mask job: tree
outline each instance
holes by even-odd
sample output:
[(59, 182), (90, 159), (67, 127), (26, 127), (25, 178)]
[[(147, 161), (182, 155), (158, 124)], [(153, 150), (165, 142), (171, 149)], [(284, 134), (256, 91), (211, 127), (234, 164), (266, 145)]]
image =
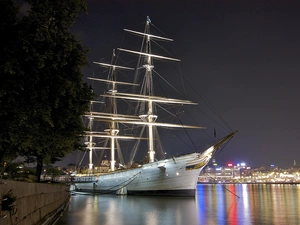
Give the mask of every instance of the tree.
[(14, 92), (15, 86), (19, 84), (11, 82), (10, 77), (10, 67), (14, 53), (13, 52), (17, 38), (16, 32), (15, 28), (18, 21), (17, 17), (19, 10), (17, 5), (14, 0), (0, 0), (0, 32), (1, 34), (0, 51), (0, 116), (0, 169), (4, 162), (5, 161), (9, 161), (17, 155), (16, 147), (12, 143), (16, 143), (18, 139), (14, 139), (14, 127), (16, 124), (11, 123), (17, 116), (18, 112), (17, 108), (10, 107), (15, 100)]
[(51, 181), (53, 182), (55, 178), (59, 176), (60, 174), (61, 176), (61, 172), (58, 168), (52, 167), (51, 167), (47, 169), (47, 174), (50, 175), (51, 175)]
[(14, 118), (10, 119), (14, 127), (10, 129), (15, 133), (10, 133), (11, 146), (16, 147), (21, 154), (29, 158), (34, 158), (37, 163), (36, 174), (39, 180), (43, 165), (47, 163), (52, 163), (74, 150), (82, 147), (80, 137), (85, 129), (82, 122), (81, 117), (88, 108), (89, 101), (93, 98), (91, 88), (83, 82), (81, 69), (87, 64), (86, 57), (88, 52), (71, 32), (70, 29), (79, 13), (86, 10), (86, 4), (84, 0), (27, 0), (31, 7), (27, 15), (22, 18), (16, 27), (18, 32), (16, 46), (14, 50), (14, 56), (7, 64), (10, 75), (7, 81), (14, 88), (10, 107)]

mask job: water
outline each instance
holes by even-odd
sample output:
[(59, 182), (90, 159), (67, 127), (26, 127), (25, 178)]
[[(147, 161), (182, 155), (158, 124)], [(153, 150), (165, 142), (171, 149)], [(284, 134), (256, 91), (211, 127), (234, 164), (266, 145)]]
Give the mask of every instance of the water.
[(300, 185), (258, 184), (229, 184), (225, 185), (217, 184), (199, 184), (197, 187), (197, 194), (195, 198), (189, 198), (129, 196), (103, 195), (94, 196), (88, 195), (78, 195), (72, 196), (70, 204), (56, 224), (57, 225), (81, 225), (86, 224), (91, 225), (95, 224), (106, 225), (183, 225), (196, 225), (200, 224), (211, 225), (245, 225), (249, 224), (267, 225), (276, 224), (280, 225), (287, 224), (292, 225), (300, 224), (300, 204), (299, 200), (300, 192)]

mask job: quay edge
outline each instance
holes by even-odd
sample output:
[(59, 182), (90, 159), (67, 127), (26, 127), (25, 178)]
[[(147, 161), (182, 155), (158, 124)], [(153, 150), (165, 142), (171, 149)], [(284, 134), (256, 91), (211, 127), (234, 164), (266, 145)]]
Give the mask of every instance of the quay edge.
[[(51, 184), (35, 183), (31, 183), (16, 181), (4, 180), (0, 180), (0, 195), (1, 199), (0, 216), (0, 224), (37, 225), (44, 225), (53, 224), (53, 223), (68, 204), (70, 197), (69, 186), (62, 184)], [(6, 200), (2, 198), (9, 193), (14, 197), (16, 197), (14, 201), (10, 210), (3, 210), (3, 205)]]

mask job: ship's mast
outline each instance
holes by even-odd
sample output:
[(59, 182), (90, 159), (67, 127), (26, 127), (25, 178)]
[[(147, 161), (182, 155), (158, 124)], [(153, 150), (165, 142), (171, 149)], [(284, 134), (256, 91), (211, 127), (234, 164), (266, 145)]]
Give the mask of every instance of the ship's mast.
[[(109, 134), (112, 136), (110, 142), (111, 146), (111, 171), (114, 171), (115, 169), (115, 140), (116, 142), (115, 136), (118, 135), (119, 131), (119, 130), (116, 125), (116, 123), (112, 120), (110, 127), (108, 130)], [(117, 114), (117, 110), (116, 99), (112, 98), (110, 98), (111, 112), (113, 114)], [(115, 82), (112, 83), (112, 87), (109, 91), (110, 94), (114, 96), (117, 91)], [(112, 81), (116, 81), (116, 67), (114, 66), (112, 66), (112, 72), (111, 76)], [(115, 53), (113, 53), (113, 57), (115, 57)]]
[[(108, 94), (110, 95), (109, 102), (110, 110), (109, 108), (109, 113), (103, 114), (102, 115), (93, 113), (95, 114), (89, 118), (99, 118), (103, 117), (110, 118), (110, 124), (109, 128), (104, 130), (105, 134), (106, 135), (101, 134), (95, 135), (94, 136), (101, 137), (105, 138), (106, 137), (110, 139), (110, 143), (111, 157), (110, 167), (111, 171), (115, 171), (115, 153), (117, 142), (118, 135), (119, 131), (118, 124), (115, 119), (117, 115), (117, 105), (116, 100), (118, 99), (114, 98), (114, 97), (118, 91), (117, 90), (117, 84), (133, 85), (128, 83), (122, 82), (118, 82), (116, 78), (116, 70), (119, 69), (133, 70), (132, 68), (126, 67), (118, 66), (114, 64), (115, 58), (115, 49), (113, 52), (112, 61), (111, 59), (112, 64), (101, 63), (95, 62), (94, 63), (98, 64), (104, 67), (108, 67), (110, 68), (110, 72), (107, 80), (94, 78), (88, 78), (90, 79), (102, 82), (106, 82), (110, 87), (109, 91), (108, 89)], [(90, 164), (92, 167), (91, 159), (91, 155), (90, 158)], [(91, 134), (90, 139), (91, 140), (93, 136), (92, 135)]]
[[(93, 137), (91, 136), (89, 136), (88, 148), (89, 150), (89, 171), (91, 172), (93, 167), (92, 158), (94, 144), (93, 141)], [(93, 118), (91, 117), (89, 117), (89, 123), (88, 127), (91, 131), (93, 124)], [(92, 111), (92, 109), (93, 103), (90, 103), (90, 111)]]
[[(151, 49), (151, 39), (161, 40), (166, 41), (174, 41), (171, 39), (150, 34), (150, 20), (148, 16), (144, 33), (131, 30), (127, 29), (123, 29), (126, 31), (138, 35), (143, 36), (145, 41), (144, 50), (141, 52), (119, 48), (119, 50), (139, 55), (145, 58), (143, 66), (145, 69), (145, 73), (140, 96), (131, 96), (127, 95), (127, 96), (122, 93), (118, 93), (116, 97), (131, 99), (139, 100), (147, 102), (147, 106), (145, 114), (140, 114), (139, 116), (142, 120), (141, 124), (147, 125), (148, 129), (148, 156), (149, 162), (154, 162), (155, 158), (154, 139), (155, 141), (154, 134), (155, 131), (154, 126), (166, 126), (160, 123), (155, 123), (158, 117), (155, 113), (155, 102), (173, 103), (177, 103), (190, 104), (192, 103), (187, 101), (173, 99), (161, 98), (154, 96), (153, 77), (153, 67), (154, 69), (153, 60), (154, 58), (158, 59), (162, 59), (175, 61), (179, 61), (181, 60), (168, 57), (152, 54)], [(140, 122), (136, 122), (137, 125)], [(127, 123), (131, 123), (130, 121)]]
[[(150, 54), (146, 58), (145, 62), (147, 62), (142, 66), (146, 69), (145, 74), (145, 79), (146, 83), (145, 88), (146, 88), (145, 93), (146, 91), (145, 95), (154, 96), (153, 89), (152, 71), (154, 67), (152, 64), (152, 59)], [(154, 162), (155, 151), (154, 148), (153, 127), (152, 125), (148, 125), (148, 148), (149, 162)], [(148, 110), (146, 115), (140, 115), (141, 120), (146, 120), (147, 122), (152, 123), (156, 121), (157, 117), (158, 116), (154, 114), (154, 105), (152, 101), (148, 101)], [(146, 36), (146, 46), (145, 53), (151, 54), (151, 47), (150, 36)], [(149, 17), (147, 17), (146, 26), (146, 33), (150, 33), (150, 21)]]
[[(92, 158), (93, 154), (93, 150), (96, 149), (102, 149), (104, 148), (95, 147), (96, 143), (93, 141), (93, 137), (90, 132), (90, 134), (88, 136), (88, 140), (85, 144), (87, 145), (87, 149), (89, 150), (89, 165), (88, 163), (89, 168), (89, 172), (92, 172), (93, 166), (93, 160)], [(91, 130), (92, 130), (93, 126), (94, 118), (91, 114), (89, 114), (85, 116), (89, 117), (88, 118), (88, 129)], [(89, 111), (92, 112), (93, 110), (93, 104), (96, 103), (100, 103), (102, 104), (104, 102), (95, 101), (91, 101), (90, 103), (90, 107)]]

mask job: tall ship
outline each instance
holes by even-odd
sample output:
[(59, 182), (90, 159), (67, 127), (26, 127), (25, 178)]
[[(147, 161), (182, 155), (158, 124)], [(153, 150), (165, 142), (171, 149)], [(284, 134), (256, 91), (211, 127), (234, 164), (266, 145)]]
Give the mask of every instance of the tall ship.
[[(196, 188), (199, 174), (224, 144), (228, 142), (237, 132), (230, 132), (222, 138), (213, 142), (202, 151), (197, 149), (191, 153), (187, 153), (182, 149), (176, 150), (185, 154), (171, 155), (172, 150), (176, 149), (173, 144), (174, 149), (166, 151), (163, 147), (164, 136), (159, 136), (161, 132), (180, 129), (189, 130), (201, 130), (206, 128), (195, 124), (185, 125), (172, 107), (194, 106), (198, 104), (184, 98), (172, 98), (155, 94), (155, 84), (167, 83), (164, 76), (160, 74), (154, 65), (155, 62), (161, 66), (165, 63), (175, 63), (181, 60), (168, 56), (153, 52), (163, 45), (159, 43), (173, 42), (171, 38), (150, 33), (150, 29), (153, 25), (148, 16), (143, 31), (124, 29), (124, 32), (140, 38), (141, 46), (139, 50), (134, 49), (120, 48), (113, 50), (113, 55), (110, 63), (100, 62), (93, 62), (98, 66), (102, 67), (107, 71), (106, 78), (96, 76), (88, 77), (93, 83), (101, 83), (103, 92), (90, 104), (90, 111), (83, 117), (87, 122), (87, 130), (84, 138), (89, 162), (87, 167), (78, 167), (76, 172), (72, 174), (72, 182), (75, 192), (88, 192), (98, 194), (112, 193), (117, 194), (142, 195), (191, 196), (195, 196)], [(118, 54), (122, 53), (136, 59), (134, 68), (121, 63)], [(142, 155), (142, 161), (135, 161), (138, 154)], [(177, 120), (169, 120), (168, 114), (175, 116)], [(126, 82), (119, 77), (126, 73), (133, 75), (125, 75)], [(101, 160), (96, 164), (94, 158), (95, 154)], [(162, 119), (158, 116), (162, 112)], [(159, 91), (164, 94), (164, 89)], [(157, 82), (158, 77), (161, 81)]]

